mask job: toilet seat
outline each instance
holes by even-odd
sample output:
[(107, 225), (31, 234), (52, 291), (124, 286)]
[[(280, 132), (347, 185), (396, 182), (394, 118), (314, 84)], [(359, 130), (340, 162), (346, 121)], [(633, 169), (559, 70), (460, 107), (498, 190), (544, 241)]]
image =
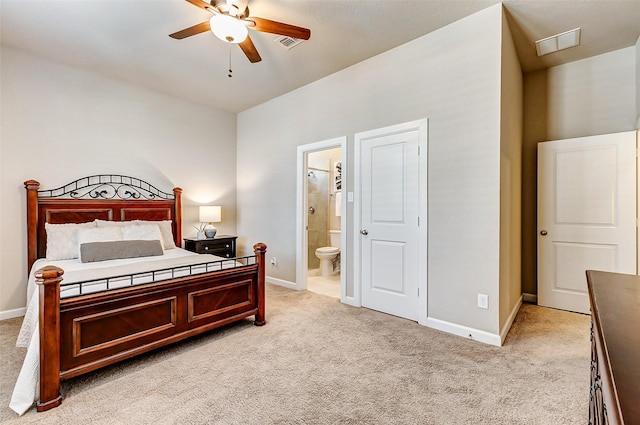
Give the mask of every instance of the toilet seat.
[(316, 253), (319, 254), (323, 254), (327, 255), (332, 254), (336, 254), (340, 252), (340, 248), (336, 247), (321, 247), (316, 249)]

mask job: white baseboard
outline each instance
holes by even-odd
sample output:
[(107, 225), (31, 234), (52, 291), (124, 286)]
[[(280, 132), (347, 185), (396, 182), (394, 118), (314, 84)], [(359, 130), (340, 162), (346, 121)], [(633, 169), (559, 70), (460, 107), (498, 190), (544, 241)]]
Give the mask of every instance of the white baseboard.
[(265, 280), (268, 284), (269, 283), (295, 290), (301, 290), (300, 286), (293, 282), (287, 281), (282, 279), (274, 278), (276, 277), (265, 276)]
[(529, 303), (537, 304), (537, 296), (536, 294), (524, 293), (522, 294), (523, 298), (523, 301)]
[(514, 306), (506, 322), (501, 330), (500, 335), (501, 345), (503, 344), (506, 337), (516, 317), (519, 310), (522, 305), (523, 300), (523, 296), (521, 296), (518, 301)]
[(22, 308), (4, 311), (0, 311), (0, 320), (5, 320), (24, 316), (26, 312), (26, 307)]
[(480, 330), (430, 317), (427, 317), (426, 326), (455, 335), (471, 339), (488, 344), (497, 346), (501, 346), (501, 339), (499, 335)]

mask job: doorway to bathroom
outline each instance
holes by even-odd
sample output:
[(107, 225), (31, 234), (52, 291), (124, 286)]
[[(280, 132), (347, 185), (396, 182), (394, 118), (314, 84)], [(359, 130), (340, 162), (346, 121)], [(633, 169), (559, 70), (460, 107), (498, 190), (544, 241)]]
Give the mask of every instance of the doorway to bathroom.
[(297, 233), (298, 237), (297, 250), (297, 284), (300, 288), (342, 300), (345, 295), (346, 244), (344, 243), (345, 215), (346, 206), (342, 198), (343, 188), (345, 183), (343, 166), (346, 162), (346, 138), (338, 138), (298, 147), (298, 196)]

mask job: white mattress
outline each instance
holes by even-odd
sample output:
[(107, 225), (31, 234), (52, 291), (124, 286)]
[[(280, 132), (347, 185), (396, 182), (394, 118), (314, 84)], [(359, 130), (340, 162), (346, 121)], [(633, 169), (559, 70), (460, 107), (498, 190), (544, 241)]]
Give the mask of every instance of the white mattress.
[[(167, 250), (162, 256), (113, 260), (91, 263), (83, 263), (78, 259), (51, 262), (45, 259), (38, 259), (34, 264), (29, 278), (27, 292), (27, 309), (16, 344), (19, 347), (27, 347), (27, 352), (10, 401), (10, 408), (20, 415), (24, 414), (39, 397), (39, 299), (35, 281), (34, 272), (47, 265), (52, 264), (65, 270), (61, 287), (61, 298), (77, 295), (79, 291), (79, 285), (63, 285), (65, 284), (128, 274), (140, 274), (132, 281), (135, 285), (152, 282), (151, 275), (144, 273), (153, 270), (179, 267), (174, 272), (174, 278), (189, 275), (189, 268), (193, 274), (203, 273), (235, 266), (237, 262), (206, 254), (197, 254), (178, 248)], [(106, 290), (106, 282), (102, 281), (95, 284), (83, 286), (83, 294)], [(113, 289), (131, 285), (132, 279), (110, 282), (109, 288)], [(171, 273), (156, 273), (155, 281), (171, 278)], [(216, 263), (205, 266), (190, 266), (219, 260), (227, 260), (222, 263)]]

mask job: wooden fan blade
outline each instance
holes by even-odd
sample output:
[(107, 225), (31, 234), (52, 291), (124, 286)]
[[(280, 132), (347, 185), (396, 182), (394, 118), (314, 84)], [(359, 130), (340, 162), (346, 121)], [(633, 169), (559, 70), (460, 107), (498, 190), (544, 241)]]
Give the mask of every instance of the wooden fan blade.
[(205, 32), (210, 30), (210, 21), (205, 22), (201, 23), (169, 35), (171, 37), (175, 39), (182, 39), (198, 34)]
[(311, 34), (310, 30), (305, 28), (261, 18), (251, 17), (246, 20), (251, 21), (255, 23), (255, 26), (249, 26), (258, 31), (288, 36), (300, 39), (308, 40)]
[(209, 10), (207, 9), (211, 7), (211, 3), (207, 2), (200, 0), (185, 0), (192, 4), (204, 10)]
[(247, 57), (251, 63), (261, 62), (261, 58), (257, 50), (250, 37), (249, 36), (241, 43), (238, 44)]

